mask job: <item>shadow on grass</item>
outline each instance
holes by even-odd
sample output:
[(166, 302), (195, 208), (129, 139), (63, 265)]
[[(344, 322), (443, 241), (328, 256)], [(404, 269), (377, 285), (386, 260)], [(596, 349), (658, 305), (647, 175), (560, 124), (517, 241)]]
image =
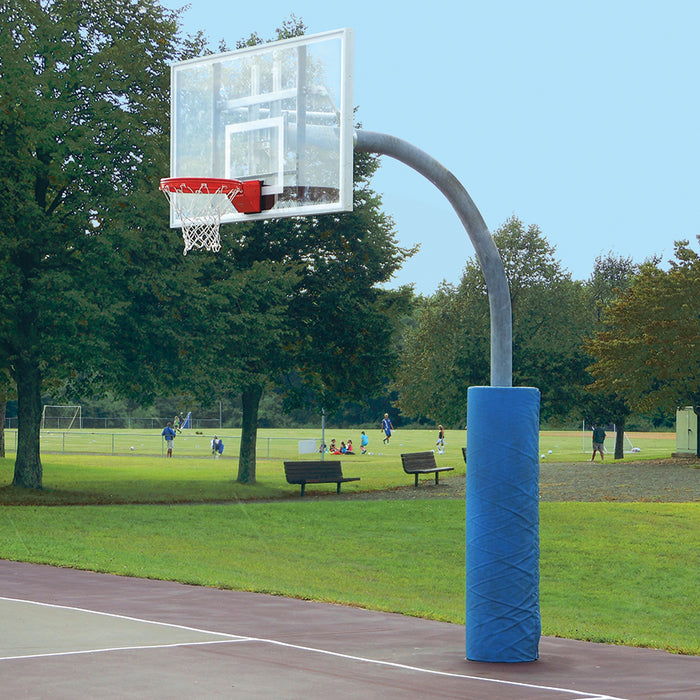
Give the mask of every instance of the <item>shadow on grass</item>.
[(185, 490), (173, 489), (165, 489), (159, 493), (149, 492), (144, 494), (124, 493), (109, 493), (101, 491), (86, 491), (49, 488), (33, 489), (8, 485), (0, 487), (0, 506), (63, 506), (104, 505), (161, 505), (180, 504), (233, 503), (241, 501), (276, 500), (285, 500), (297, 496), (285, 490), (257, 484), (248, 486), (228, 483), (223, 485), (219, 493), (213, 493), (209, 490), (199, 493), (194, 489)]
[(30, 505), (78, 505), (99, 503), (101, 501), (95, 499), (96, 495), (78, 491), (69, 491), (49, 488), (33, 489), (7, 485), (0, 488), (0, 504), (21, 506)]

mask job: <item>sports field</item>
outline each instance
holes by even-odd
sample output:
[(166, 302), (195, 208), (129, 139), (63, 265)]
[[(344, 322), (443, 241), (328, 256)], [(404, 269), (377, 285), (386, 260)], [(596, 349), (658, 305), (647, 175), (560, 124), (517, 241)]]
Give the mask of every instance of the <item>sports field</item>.
[[(160, 430), (76, 430), (69, 431), (45, 430), (41, 432), (41, 450), (43, 454), (99, 454), (141, 456), (165, 455), (165, 445)], [(314, 439), (319, 447), (321, 443), (321, 430), (262, 429), (258, 431), (257, 448), (257, 459), (296, 459), (299, 455), (299, 442)], [(544, 459), (559, 461), (583, 461), (591, 452), (591, 431), (541, 431), (540, 436), (540, 450)], [(183, 430), (175, 440), (175, 457), (207, 457), (211, 455), (210, 442), (215, 435), (223, 439), (225, 445), (224, 458), (236, 458), (240, 444), (240, 429), (225, 429), (219, 430)], [(361, 458), (395, 457), (402, 452), (411, 452), (435, 449), (437, 430), (396, 430), (389, 446), (382, 444), (382, 431), (367, 429), (370, 440), (369, 453)], [(643, 459), (667, 457), (675, 450), (675, 433), (650, 432), (638, 433), (626, 433), (625, 447), (626, 459)], [(327, 428), (324, 439), (328, 445), (333, 438), (338, 443), (352, 439), (356, 454), (359, 453), (361, 429), (339, 429)], [(446, 435), (446, 455), (459, 456), (460, 449), (467, 444), (467, 431), (447, 430)], [(11, 452), (16, 449), (16, 429), (6, 429), (7, 450)], [(609, 433), (605, 443), (607, 452), (614, 452), (614, 434)], [(494, 429), (494, 441), (498, 437)]]
[[(257, 444), (257, 483), (251, 487), (236, 483), (240, 431), (224, 430), (216, 433), (224, 440), (225, 448), (222, 457), (212, 455), (210, 443), (214, 433), (200, 435), (185, 431), (176, 438), (173, 459), (165, 458), (165, 442), (158, 431), (80, 431), (42, 433), (43, 491), (20, 493), (0, 489), (0, 502), (43, 503), (157, 503), (290, 497), (298, 495), (299, 487), (285, 483), (282, 460), (319, 459), (318, 453), (299, 454), (299, 443), (318, 437), (314, 430), (261, 430)], [(413, 481), (401, 470), (400, 453), (435, 450), (436, 432), (420, 430), (396, 430), (388, 446), (382, 442), (382, 434), (378, 431), (367, 431), (370, 439), (368, 454), (342, 455), (343, 474), (361, 479), (343, 485), (342, 492), (347, 494), (388, 490), (409, 485)], [(590, 460), (590, 437), (579, 432), (553, 432), (540, 434), (541, 463), (580, 463)], [(675, 435), (667, 433), (630, 434), (630, 442), (641, 451), (626, 454), (624, 463), (670, 457), (675, 447)], [(461, 448), (466, 445), (466, 431), (446, 431), (445, 454), (434, 453), (438, 466), (454, 467), (448, 476), (464, 476), (467, 471)], [(0, 468), (0, 484), (12, 483), (12, 450), (14, 434), (7, 437), (8, 457)], [(326, 432), (326, 442), (351, 439), (359, 446), (360, 430), (330, 431)], [(327, 493), (336, 490), (333, 485), (314, 487), (314, 492)], [(613, 451), (612, 440), (608, 440), (607, 450)]]

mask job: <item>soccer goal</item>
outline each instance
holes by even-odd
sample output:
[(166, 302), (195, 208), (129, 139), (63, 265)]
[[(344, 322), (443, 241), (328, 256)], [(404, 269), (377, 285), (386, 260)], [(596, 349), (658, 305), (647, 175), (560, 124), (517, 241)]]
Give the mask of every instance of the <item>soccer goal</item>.
[(82, 418), (81, 405), (43, 405), (41, 427), (43, 429), (52, 429), (69, 431), (74, 428), (82, 428)]

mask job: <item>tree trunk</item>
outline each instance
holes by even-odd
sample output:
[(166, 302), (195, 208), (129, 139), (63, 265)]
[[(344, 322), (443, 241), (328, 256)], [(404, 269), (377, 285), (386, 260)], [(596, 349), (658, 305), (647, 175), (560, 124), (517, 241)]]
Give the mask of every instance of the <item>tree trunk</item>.
[(624, 432), (626, 424), (626, 417), (619, 417), (616, 426), (616, 436), (614, 454), (614, 459), (624, 459)]
[(36, 363), (29, 359), (22, 358), (15, 363), (15, 379), (17, 387), (18, 409), (18, 419), (17, 452), (12, 486), (36, 489), (42, 489), (43, 472), (40, 456), (41, 398), (41, 387), (42, 383), (41, 372)]
[(242, 426), (239, 459), (238, 482), (245, 484), (254, 484), (256, 480), (256, 452), (257, 428), (259, 404), (262, 396), (262, 387), (258, 385), (245, 387), (242, 393)]

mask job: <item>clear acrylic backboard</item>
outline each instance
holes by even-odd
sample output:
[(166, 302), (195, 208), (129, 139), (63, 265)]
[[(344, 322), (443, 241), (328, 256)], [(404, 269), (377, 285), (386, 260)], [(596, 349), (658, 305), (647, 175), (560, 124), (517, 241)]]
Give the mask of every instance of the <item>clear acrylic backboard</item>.
[[(352, 29), (341, 29), (320, 34), (300, 37), (186, 61), (174, 64), (171, 73), (171, 177), (207, 177), (262, 181), (262, 209), (260, 213), (244, 214), (233, 209), (222, 215), (221, 223), (288, 216), (303, 216), (352, 210), (353, 188)], [(171, 209), (171, 226), (180, 227), (177, 214)]]

